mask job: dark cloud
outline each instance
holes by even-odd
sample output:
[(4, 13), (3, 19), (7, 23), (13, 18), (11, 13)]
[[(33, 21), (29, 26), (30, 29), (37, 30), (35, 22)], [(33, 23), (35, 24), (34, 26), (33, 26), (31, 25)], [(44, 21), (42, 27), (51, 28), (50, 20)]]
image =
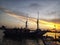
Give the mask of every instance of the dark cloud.
[(53, 19), (49, 21), (52, 22), (59, 23), (60, 25), (60, 19)]
[(7, 9), (3, 7), (0, 7), (0, 11), (5, 12), (3, 13), (15, 14), (21, 16), (25, 16), (27, 15), (21, 12), (13, 11)]
[(56, 11), (51, 11), (53, 12), (48, 12), (48, 15), (56, 14)]
[(34, 3), (30, 4), (30, 7), (37, 7), (41, 6), (37, 3)]
[(52, 12), (48, 12), (47, 15), (54, 16), (60, 18), (60, 11), (50, 11)]
[(29, 8), (34, 9), (39, 9), (37, 8), (41, 7), (41, 5), (37, 3), (31, 3), (29, 6)]
[(50, 22), (59, 23), (60, 25), (60, 18), (56, 18), (58, 19), (49, 19), (51, 20), (45, 19), (40, 19), (42, 20)]

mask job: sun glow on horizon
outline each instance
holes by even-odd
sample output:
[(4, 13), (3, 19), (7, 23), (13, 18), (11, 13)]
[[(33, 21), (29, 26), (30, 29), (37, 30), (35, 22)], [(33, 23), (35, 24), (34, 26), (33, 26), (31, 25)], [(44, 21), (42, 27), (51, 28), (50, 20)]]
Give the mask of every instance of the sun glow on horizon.
[[(60, 24), (55, 23), (51, 22), (48, 22), (43, 20), (39, 20), (39, 23), (40, 27), (39, 25), (40, 29), (42, 27), (46, 29), (48, 28), (49, 30), (51, 30), (55, 27), (53, 26), (56, 25), (56, 29), (59, 30), (60, 30)], [(30, 18), (29, 16), (28, 23), (28, 27), (31, 28), (36, 28), (36, 27), (37, 23), (36, 25), (37, 19), (35, 18)], [(26, 17), (22, 16), (18, 16), (15, 14), (6, 13), (9, 14), (7, 15), (17, 18), (19, 20), (23, 20), (25, 22), (26, 21)], [(46, 27), (47, 27), (47, 28), (46, 28)]]

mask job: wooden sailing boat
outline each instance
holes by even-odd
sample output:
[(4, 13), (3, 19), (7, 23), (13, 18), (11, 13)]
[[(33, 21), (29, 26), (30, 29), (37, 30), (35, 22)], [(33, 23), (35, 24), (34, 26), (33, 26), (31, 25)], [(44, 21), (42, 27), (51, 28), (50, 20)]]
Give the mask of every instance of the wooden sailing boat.
[[(45, 35), (46, 31), (41, 31), (43, 30), (39, 29), (39, 11), (38, 13), (37, 24), (37, 28), (34, 32), (30, 32), (30, 29), (28, 29), (28, 17), (26, 17), (26, 19), (25, 28), (23, 30), (22, 28), (17, 30), (15, 29), (11, 31), (10, 30), (6, 30), (5, 29), (4, 34), (10, 37), (11, 36), (13, 36), (18, 37), (16, 36), (21, 37), (32, 37), (30, 38), (35, 37), (42, 37), (44, 33)], [(19, 30), (21, 31), (18, 31)]]

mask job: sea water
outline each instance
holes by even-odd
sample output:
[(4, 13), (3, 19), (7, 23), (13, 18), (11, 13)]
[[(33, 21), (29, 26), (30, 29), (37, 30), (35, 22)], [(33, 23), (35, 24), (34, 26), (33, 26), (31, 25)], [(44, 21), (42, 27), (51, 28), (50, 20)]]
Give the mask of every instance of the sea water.
[[(26, 39), (18, 40), (14, 40), (6, 38), (4, 38), (4, 34), (3, 31), (5, 30), (0, 30), (0, 45), (44, 45), (43, 41), (41, 40), (43, 39)], [(53, 37), (54, 38), (55, 37), (55, 33), (47, 32), (47, 33), (43, 35), (45, 36), (47, 35)], [(52, 45), (50, 43), (54, 41), (48, 41), (46, 42), (45, 40), (46, 44), (47, 45), (49, 45), (47, 44)], [(56, 33), (57, 37), (60, 36), (60, 33)], [(59, 43), (57, 42), (59, 45), (60, 45), (60, 41)]]

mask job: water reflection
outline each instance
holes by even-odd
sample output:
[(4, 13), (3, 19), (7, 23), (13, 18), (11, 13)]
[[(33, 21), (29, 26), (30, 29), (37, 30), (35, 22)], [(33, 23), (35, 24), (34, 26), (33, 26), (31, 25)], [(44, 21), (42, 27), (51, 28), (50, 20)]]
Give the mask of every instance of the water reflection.
[[(46, 39), (44, 38), (44, 40), (41, 39), (38, 39), (36, 38), (36, 39), (20, 39), (20, 38), (17, 38), (17, 39), (14, 37), (14, 38), (3, 37), (4, 35), (2, 30), (0, 30), (0, 45), (60, 45), (60, 42), (56, 41), (56, 44), (55, 41), (52, 41), (52, 39), (51, 40), (49, 38), (47, 38)], [(48, 36), (51, 35), (51, 33), (47, 33), (47, 34), (50, 34)], [(52, 34), (52, 35), (54, 35)], [(60, 36), (60, 35), (59, 35)], [(53, 37), (53, 36), (52, 36)]]
[(14, 39), (3, 37), (2, 44), (5, 45), (44, 45), (43, 41), (40, 39)]

